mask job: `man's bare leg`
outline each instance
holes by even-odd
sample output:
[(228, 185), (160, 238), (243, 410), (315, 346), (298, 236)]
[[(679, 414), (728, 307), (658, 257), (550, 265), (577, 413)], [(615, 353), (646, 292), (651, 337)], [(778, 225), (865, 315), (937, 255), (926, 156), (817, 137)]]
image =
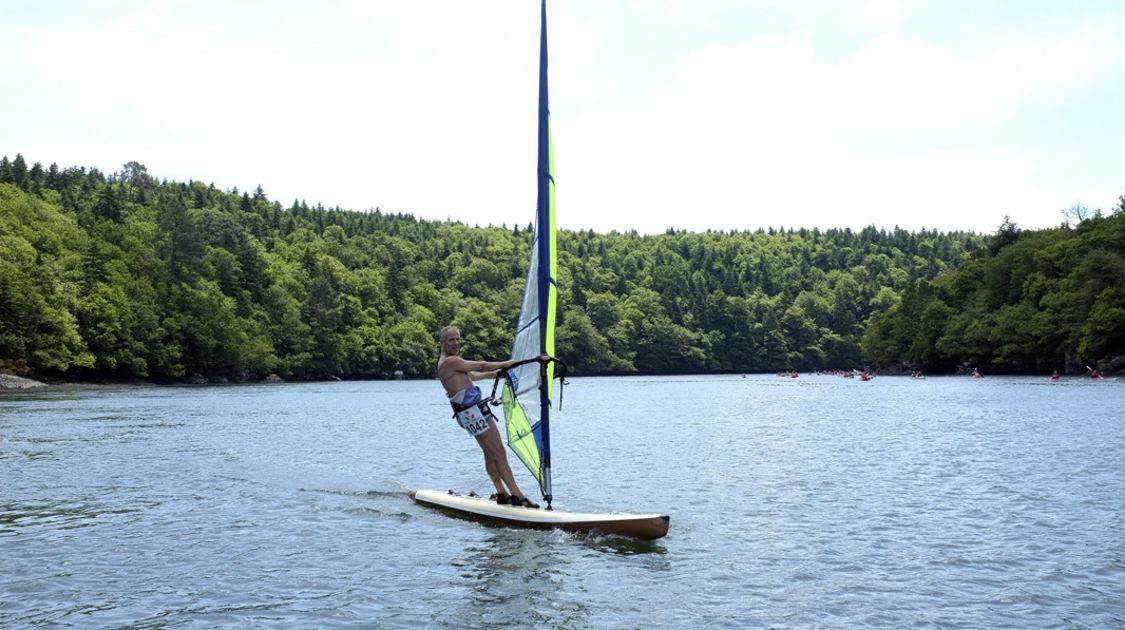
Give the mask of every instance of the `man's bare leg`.
[(484, 454), (486, 470), (498, 493), (505, 493), (515, 497), (525, 497), (519, 489), (507, 460), (506, 454), (496, 422), (491, 420), (489, 429), (476, 438)]

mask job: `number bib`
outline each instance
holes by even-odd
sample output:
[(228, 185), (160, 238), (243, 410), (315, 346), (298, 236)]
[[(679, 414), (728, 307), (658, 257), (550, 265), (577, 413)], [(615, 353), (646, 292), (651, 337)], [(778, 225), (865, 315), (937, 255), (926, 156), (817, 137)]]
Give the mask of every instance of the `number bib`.
[(482, 402), (464, 409), (456, 413), (455, 417), (459, 425), (463, 428), (471, 435), (476, 437), (482, 434), (488, 430), (490, 426), (490, 420), (492, 416), (491, 410), (487, 407), (487, 402)]

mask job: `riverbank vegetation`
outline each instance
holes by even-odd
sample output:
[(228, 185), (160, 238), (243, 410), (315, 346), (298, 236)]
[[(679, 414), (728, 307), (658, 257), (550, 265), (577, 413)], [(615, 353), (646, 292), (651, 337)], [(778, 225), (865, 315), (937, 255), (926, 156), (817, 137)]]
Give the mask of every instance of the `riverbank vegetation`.
[[(0, 159), (0, 371), (68, 378), (260, 378), (273, 374), (288, 378), (427, 376), (434, 372), (437, 329), (451, 321), (461, 326), (469, 357), (506, 357), (523, 289), (532, 225), (476, 227), (372, 210), (355, 211), (270, 200), (264, 191), (217, 190), (212, 184), (159, 181), (136, 161), (109, 175), (84, 167), (30, 166), (19, 156)], [(1122, 212), (1054, 230), (980, 235), (965, 232), (789, 229), (649, 235), (560, 231), (558, 354), (579, 374), (745, 372), (857, 367), (869, 363), (951, 370), (967, 361), (1012, 370), (1039, 370), (1069, 356), (1075, 364), (1122, 352), (1125, 343)]]
[(865, 352), (878, 367), (909, 367), (938, 372), (977, 368), (1004, 373), (1086, 372), (1092, 364), (1102, 370), (1125, 368), (1125, 195), (1111, 217), (1076, 209), (1077, 224), (1024, 232), (1011, 222), (1003, 224), (987, 249), (979, 250), (967, 263), (934, 279), (917, 279), (894, 306), (873, 318), (864, 341)]

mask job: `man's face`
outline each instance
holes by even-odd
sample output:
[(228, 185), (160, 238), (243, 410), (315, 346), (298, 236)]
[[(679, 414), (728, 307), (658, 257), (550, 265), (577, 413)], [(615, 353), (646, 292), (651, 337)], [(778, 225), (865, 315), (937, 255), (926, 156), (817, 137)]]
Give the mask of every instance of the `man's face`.
[(458, 355), (460, 351), (461, 341), (459, 330), (455, 328), (452, 328), (447, 331), (442, 341), (442, 346), (443, 352), (447, 355)]

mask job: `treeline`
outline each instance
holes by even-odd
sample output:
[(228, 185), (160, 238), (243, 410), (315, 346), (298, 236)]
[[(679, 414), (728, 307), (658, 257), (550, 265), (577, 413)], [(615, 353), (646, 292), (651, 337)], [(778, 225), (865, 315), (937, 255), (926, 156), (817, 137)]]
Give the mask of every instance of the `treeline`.
[(894, 307), (874, 317), (863, 346), (878, 366), (949, 372), (977, 367), (1001, 373), (1085, 372), (1089, 369), (1120, 369), (1125, 366), (1125, 196), (1120, 197), (1120, 205), (1109, 217), (1075, 208), (1079, 223), (1046, 230), (1020, 231), (1014, 223), (1004, 222), (988, 248), (959, 268), (932, 280), (923, 278), (913, 283)]
[[(217, 190), (212, 184), (159, 181), (134, 161), (109, 176), (91, 168), (30, 165), (20, 155), (0, 160), (0, 371), (71, 377), (144, 377), (171, 380), (195, 375), (243, 379), (275, 374), (288, 378), (361, 377), (432, 375), (438, 351), (435, 332), (447, 322), (461, 325), (469, 357), (506, 357), (522, 293), (533, 226), (470, 227), (460, 223), (416, 220), (413, 216), (272, 202), (260, 187), (252, 193)], [(560, 232), (560, 314), (556, 352), (580, 374), (742, 372), (863, 366), (867, 360), (861, 342), (873, 318), (882, 324), (868, 350), (884, 364), (895, 362), (894, 348), (878, 340), (899, 334), (891, 322), (927, 288), (944, 286), (938, 276), (967, 262), (976, 270), (993, 258), (973, 258), (993, 239), (973, 233), (868, 229), (860, 230), (781, 230), (692, 233), (671, 230), (665, 234)]]

